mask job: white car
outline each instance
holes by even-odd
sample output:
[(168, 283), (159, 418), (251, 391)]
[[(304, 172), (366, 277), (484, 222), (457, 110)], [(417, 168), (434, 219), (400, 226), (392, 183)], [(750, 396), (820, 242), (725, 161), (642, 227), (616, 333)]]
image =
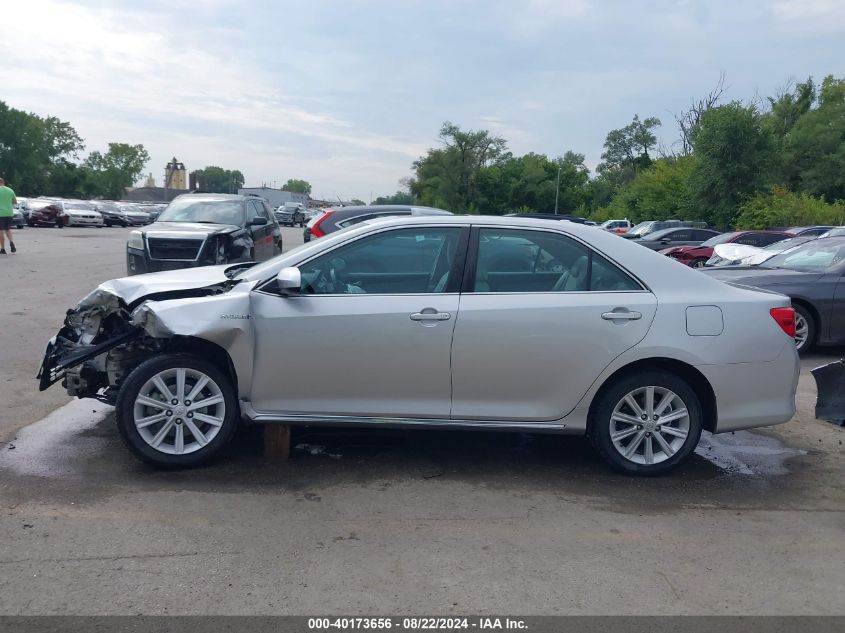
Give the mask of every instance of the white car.
[(68, 218), (68, 226), (92, 226), (100, 228), (104, 227), (104, 220), (102, 214), (96, 210), (93, 204), (81, 201), (60, 201)]
[(705, 262), (705, 267), (738, 266), (756, 266), (763, 263), (774, 256), (803, 244), (820, 238), (815, 235), (802, 235), (772, 243), (762, 248), (744, 244), (732, 243), (718, 244), (714, 246), (714, 254)]
[(604, 230), (618, 234), (622, 234), (628, 232), (632, 226), (631, 222), (627, 219), (621, 220), (607, 220), (599, 226)]

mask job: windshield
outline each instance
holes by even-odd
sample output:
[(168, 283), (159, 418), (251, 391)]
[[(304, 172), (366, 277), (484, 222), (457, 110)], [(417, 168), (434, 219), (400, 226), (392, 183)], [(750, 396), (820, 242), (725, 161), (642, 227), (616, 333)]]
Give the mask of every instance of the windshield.
[(237, 200), (215, 200), (186, 198), (175, 200), (162, 212), (157, 221), (162, 222), (185, 222), (242, 225), (244, 220), (244, 213), (241, 202)]
[(797, 237), (791, 238), (774, 243), (764, 247), (764, 250), (779, 252), (785, 251), (818, 238), (815, 236), (799, 236)]
[(42, 209), (55, 203), (52, 201), (26, 201), (26, 208), (29, 210), (35, 210)]
[(94, 210), (94, 206), (90, 203), (84, 202), (71, 201), (65, 203), (65, 209), (88, 210)]
[(315, 252), (320, 252), (345, 239), (348, 233), (359, 230), (363, 225), (358, 224), (346, 227), (318, 240), (303, 243), (271, 259), (239, 272), (233, 278), (253, 280), (260, 280), (276, 274), (286, 265), (292, 265), (298, 260), (303, 259), (302, 255), (311, 250)]
[(628, 235), (639, 235), (644, 233), (652, 226), (653, 222), (641, 222), (633, 227), (632, 229), (628, 231)]
[(727, 233), (715, 236), (706, 241), (701, 244), (701, 246), (706, 247), (711, 247), (728, 242), (728, 241), (738, 234), (734, 232), (732, 233)]
[(767, 260), (763, 266), (765, 268), (780, 268), (793, 270), (801, 272), (823, 272), (841, 263), (845, 257), (845, 240), (839, 239), (833, 240), (827, 238), (823, 240), (816, 240), (777, 255)]

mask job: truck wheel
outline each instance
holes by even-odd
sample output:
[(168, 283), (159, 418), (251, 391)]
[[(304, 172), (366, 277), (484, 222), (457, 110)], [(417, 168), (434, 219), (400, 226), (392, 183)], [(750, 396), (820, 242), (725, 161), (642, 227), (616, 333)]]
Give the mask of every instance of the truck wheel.
[(144, 462), (158, 467), (170, 469), (195, 467), (210, 460), (219, 454), (235, 433), (240, 415), (235, 390), (228, 376), (215, 366), (198, 357), (187, 354), (167, 354), (146, 360), (130, 373), (120, 390), (116, 405), (116, 420), (120, 435), (132, 453)]

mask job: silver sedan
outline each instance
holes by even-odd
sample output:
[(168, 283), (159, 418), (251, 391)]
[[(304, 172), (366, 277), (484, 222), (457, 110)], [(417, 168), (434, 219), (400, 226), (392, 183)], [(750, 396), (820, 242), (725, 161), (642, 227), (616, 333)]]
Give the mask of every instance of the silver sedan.
[[(162, 467), (191, 467), (221, 452), (240, 422), (511, 430), (588, 435), (597, 452), (614, 468), (632, 474), (659, 474), (674, 468), (693, 451), (703, 430), (719, 433), (786, 422), (794, 415), (799, 364), (793, 343), (795, 315), (786, 296), (725, 284), (603, 231), (573, 223), (515, 218), (437, 216), (387, 219), (358, 224), (257, 265), (218, 266), (134, 276), (104, 283), (69, 313), (63, 329), (49, 343), (40, 374), (42, 390), (62, 378), (70, 394), (114, 402), (118, 427), (129, 449), (142, 460)], [(283, 371), (293, 361), (298, 371)]]

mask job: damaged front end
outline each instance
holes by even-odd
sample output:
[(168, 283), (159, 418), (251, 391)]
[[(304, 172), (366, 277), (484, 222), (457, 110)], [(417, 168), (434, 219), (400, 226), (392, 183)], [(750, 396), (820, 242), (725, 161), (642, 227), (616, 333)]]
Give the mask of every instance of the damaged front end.
[(133, 367), (155, 352), (158, 345), (146, 335), (142, 326), (134, 324), (128, 308), (119, 297), (102, 289), (97, 289), (80, 302), (76, 308), (68, 311), (62, 328), (48, 344), (38, 375), (40, 390), (44, 390), (60, 380), (70, 395), (81, 398), (90, 397), (113, 403), (115, 396), (111, 388), (120, 384), (128, 368)]
[(61, 380), (68, 394), (80, 398), (91, 397), (114, 405), (119, 388), (128, 373), (149, 357), (165, 351), (175, 335), (158, 322), (148, 302), (222, 294), (238, 282), (226, 278), (224, 272), (206, 268), (196, 270), (192, 277), (179, 279), (179, 285), (166, 277), (167, 273), (147, 276), (143, 282), (137, 277), (107, 282), (86, 297), (73, 309), (67, 311), (63, 326), (49, 342), (37, 377), (41, 392)]

